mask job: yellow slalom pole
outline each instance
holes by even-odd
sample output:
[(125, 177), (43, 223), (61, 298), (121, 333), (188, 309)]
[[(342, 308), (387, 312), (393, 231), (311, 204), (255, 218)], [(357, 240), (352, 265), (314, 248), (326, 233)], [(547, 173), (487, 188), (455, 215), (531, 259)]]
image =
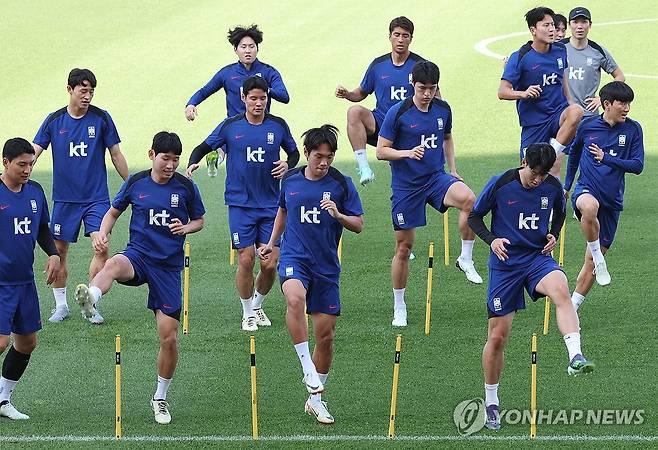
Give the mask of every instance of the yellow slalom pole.
[(184, 248), (184, 263), (183, 286), (183, 334), (187, 335), (189, 332), (189, 294), (190, 272), (190, 243), (186, 240)]
[(563, 224), (560, 237), (559, 248), (559, 263), (560, 267), (564, 267), (564, 259), (565, 245), (566, 235), (567, 221), (565, 220), (564, 224)]
[(116, 335), (115, 340), (115, 437), (118, 441), (122, 436), (121, 409), (121, 340), (120, 335)]
[(231, 242), (229, 242), (229, 262), (230, 266), (233, 266), (235, 263), (235, 253)]
[(537, 337), (536, 333), (533, 333), (531, 343), (531, 399), (530, 408), (531, 412), (530, 427), (530, 436), (533, 440), (537, 435), (537, 392)]
[(447, 211), (443, 214), (444, 236), (444, 262), (445, 266), (450, 266), (449, 233), (449, 212)]
[(429, 335), (430, 330), (431, 310), (432, 293), (433, 271), (434, 242), (430, 242), (429, 247), (428, 256), (429, 254), (428, 261), (427, 284), (426, 297), (426, 306), (425, 329), (425, 334)]
[(252, 423), (252, 436), (253, 440), (259, 440), (258, 427), (257, 398), (256, 377), (256, 364), (255, 343), (255, 339), (253, 335), (250, 338), (250, 350), (251, 364), (250, 370), (251, 380), (251, 401)]
[(547, 295), (545, 299), (544, 323), (543, 324), (543, 335), (547, 335), (549, 331), (550, 314), (551, 308), (551, 301), (550, 299)]
[(341, 235), (338, 245), (337, 250), (337, 254), (339, 262), (340, 263), (342, 263), (342, 245), (343, 239)]
[(396, 340), (396, 346), (394, 363), (393, 378), (392, 390), (391, 397), (391, 403), (389, 423), (388, 436), (390, 438), (394, 438), (395, 434), (395, 425), (397, 402), (398, 382), (400, 361), (401, 345), (401, 334), (398, 334)]

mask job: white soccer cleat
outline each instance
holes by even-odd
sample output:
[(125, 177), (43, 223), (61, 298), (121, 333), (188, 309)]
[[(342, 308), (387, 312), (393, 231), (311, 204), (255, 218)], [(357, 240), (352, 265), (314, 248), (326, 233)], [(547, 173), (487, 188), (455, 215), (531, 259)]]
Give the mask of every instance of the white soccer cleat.
[(241, 330), (246, 331), (252, 332), (253, 331), (257, 331), (258, 329), (256, 317), (252, 316), (245, 318), (242, 319)]
[(306, 387), (309, 394), (316, 394), (320, 393), (324, 391), (324, 387), (317, 374), (318, 373), (309, 373), (304, 375), (302, 382)]
[(357, 169), (358, 173), (360, 176), (360, 183), (363, 187), (375, 180), (375, 176), (374, 173), (370, 167), (366, 167), (361, 169), (361, 168)]
[(605, 261), (603, 261), (595, 265), (594, 271), (596, 278), (597, 283), (602, 286), (610, 285), (611, 281), (611, 277), (607, 269), (607, 265)]
[(4, 401), (0, 406), (0, 417), (6, 417), (12, 420), (25, 420), (29, 419), (29, 416), (18, 411), (9, 401)]
[(333, 424), (335, 420), (329, 412), (327, 408), (327, 403), (323, 401), (320, 401), (316, 403), (312, 402), (311, 398), (309, 397), (305, 404), (305, 412), (315, 417), (318, 422), (322, 424)]
[(94, 324), (95, 325), (99, 325), (104, 323), (104, 319), (101, 315), (98, 309), (96, 307), (96, 312), (88, 319), (90, 323)]
[(477, 272), (474, 265), (473, 261), (464, 261), (460, 258), (457, 258), (456, 263), (456, 267), (465, 273), (466, 276), (469, 281), (476, 284), (482, 284), (483, 281), (481, 277)]
[(67, 318), (69, 316), (70, 312), (68, 306), (64, 307), (59, 307), (52, 310), (51, 315), (48, 320), (49, 322), (54, 323), (61, 322)]
[(410, 260), (414, 260), (416, 257), (413, 252), (410, 252), (409, 257), (408, 259)]
[(164, 400), (159, 400), (151, 399), (151, 406), (153, 410), (154, 414), (155, 421), (160, 424), (169, 424), (171, 421), (171, 416), (168, 410), (168, 403)]
[(91, 319), (97, 312), (94, 306), (94, 302), (91, 294), (88, 287), (84, 284), (80, 284), (76, 287), (75, 294), (75, 298), (81, 309), (81, 312), (84, 318)]
[(406, 327), (407, 325), (407, 314), (406, 307), (405, 309), (395, 310), (394, 311), (394, 317), (392, 321), (392, 326), (397, 327)]
[(262, 308), (257, 308), (259, 309), (254, 309), (254, 311), (256, 315), (256, 325), (259, 326), (271, 326), (271, 322), (267, 316)]

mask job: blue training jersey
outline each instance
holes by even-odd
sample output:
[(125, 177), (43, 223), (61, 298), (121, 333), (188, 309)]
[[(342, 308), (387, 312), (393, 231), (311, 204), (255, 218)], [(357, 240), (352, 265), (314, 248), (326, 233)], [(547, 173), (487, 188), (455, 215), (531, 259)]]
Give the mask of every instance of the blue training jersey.
[[(622, 123), (611, 126), (604, 120), (603, 114), (583, 119), (570, 146), (569, 153), (569, 159), (565, 181), (565, 189), (570, 190), (578, 168), (580, 169), (576, 190), (582, 192), (590, 191), (605, 208), (619, 211), (623, 210), (623, 205), (625, 185), (625, 176), (627, 172), (638, 174), (642, 172), (644, 165), (643, 131), (639, 123), (629, 118)], [(598, 163), (588, 149), (591, 144), (595, 144), (603, 150), (604, 154), (602, 161)]]
[(190, 220), (202, 218), (206, 212), (198, 189), (195, 183), (177, 172), (166, 184), (159, 184), (152, 180), (150, 170), (146, 170), (130, 176), (123, 184), (113, 201), (112, 206), (121, 211), (125, 211), (129, 204), (132, 208), (128, 248), (134, 248), (157, 267), (167, 270), (182, 270), (184, 262), (184, 254), (183, 245), (186, 237), (172, 234), (168, 225), (176, 218), (186, 225)]
[(531, 126), (547, 122), (553, 114), (568, 107), (568, 103), (563, 91), (563, 79), (564, 71), (568, 66), (566, 46), (561, 43), (554, 43), (549, 46), (549, 51), (545, 53), (538, 52), (531, 47), (530, 41), (511, 55), (506, 65), (501, 79), (509, 81), (512, 85), (514, 90), (524, 91), (532, 85), (540, 85), (542, 92), (538, 98), (517, 100), (516, 103), (520, 126)]
[[(245, 105), (241, 98), (242, 85), (247, 78), (253, 76), (259, 76), (265, 79), (269, 88), (268, 93), (269, 97), (282, 103), (287, 104), (290, 99), (288, 92), (284, 84), (280, 74), (275, 68), (256, 59), (249, 70), (239, 61), (226, 66), (216, 73), (211, 80), (191, 97), (187, 104), (197, 106), (211, 95), (223, 88), (226, 93), (226, 99), (227, 117), (231, 117), (245, 112)], [(269, 113), (270, 105), (269, 100), (265, 110)]]
[(444, 172), (445, 157), (443, 146), (444, 139), (451, 134), (452, 120), (451, 109), (447, 102), (437, 99), (433, 99), (427, 112), (421, 111), (414, 105), (412, 97), (395, 105), (387, 112), (379, 134), (382, 137), (393, 142), (392, 147), (398, 151), (411, 149), (422, 144), (426, 150), (421, 160), (406, 158), (389, 162), (392, 172), (391, 185), (392, 189), (413, 189), (424, 186), (433, 175)]
[(249, 123), (244, 113), (224, 120), (217, 127), (205, 141), (214, 151), (222, 146), (227, 155), (227, 171), (224, 197), (226, 205), (256, 208), (277, 208), (280, 189), (279, 180), (270, 175), (275, 162), (280, 160), (280, 148), (288, 154), (297, 152), (297, 146), (286, 122), (281, 118), (266, 113), (263, 123), (257, 125)]
[(395, 66), (392, 61), (391, 52), (374, 59), (367, 69), (362, 81), (361, 80), (360, 88), (364, 93), (369, 94), (375, 93), (376, 101), (376, 107), (373, 112), (381, 122), (390, 108), (397, 103), (413, 95), (412, 74), (412, 69), (415, 63), (419, 61), (424, 61), (423, 57), (411, 52), (409, 56), (402, 66)]
[(541, 252), (548, 242), (546, 237), (549, 233), (549, 222), (553, 211), (555, 216), (563, 215), (566, 207), (562, 186), (558, 179), (550, 175), (537, 188), (525, 188), (521, 182), (518, 169), (511, 169), (505, 173), (492, 177), (478, 197), (472, 213), (483, 217), (491, 211), (491, 232), (497, 238), (507, 238), (511, 243), (505, 245), (509, 259), (501, 262), (491, 250), (488, 264), (490, 268), (512, 270), (529, 264), (537, 254)]
[(88, 203), (108, 200), (107, 174), (105, 162), (105, 150), (121, 142), (111, 116), (105, 111), (92, 105), (82, 118), (76, 119), (70, 115), (65, 107), (48, 115), (38, 131), (33, 142), (44, 149), (52, 144), (53, 174), (53, 202)]
[(287, 172), (282, 182), (279, 207), (287, 211), (287, 216), (285, 230), (281, 244), (281, 259), (290, 258), (303, 261), (316, 272), (325, 275), (338, 275), (341, 269), (337, 254), (337, 249), (343, 229), (342, 224), (330, 216), (328, 212), (320, 207), (321, 199), (327, 198), (335, 202), (338, 210), (343, 214), (350, 216), (359, 216), (364, 214), (358, 193), (350, 177), (344, 175), (332, 166), (321, 180), (308, 180), (304, 174), (305, 166)]
[(20, 192), (14, 192), (8, 189), (4, 183), (0, 180), (0, 233), (3, 237), (0, 241), (0, 285), (15, 285), (33, 282), (34, 278), (33, 268), (35, 247), (42, 225), (47, 225), (49, 221), (49, 213), (46, 198), (42, 188), (37, 182), (29, 180), (22, 188)]

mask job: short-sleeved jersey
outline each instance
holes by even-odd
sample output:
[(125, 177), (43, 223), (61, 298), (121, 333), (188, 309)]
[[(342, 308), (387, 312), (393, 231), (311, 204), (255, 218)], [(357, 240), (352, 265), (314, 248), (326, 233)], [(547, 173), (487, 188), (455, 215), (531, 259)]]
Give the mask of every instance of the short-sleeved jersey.
[(280, 160), (280, 148), (288, 154), (294, 153), (297, 148), (287, 123), (281, 118), (266, 113), (263, 123), (258, 125), (249, 123), (244, 113), (224, 120), (205, 141), (214, 151), (222, 146), (227, 155), (227, 172), (224, 197), (226, 205), (256, 208), (277, 208), (280, 189), (278, 180), (272, 177), (271, 172), (276, 161)]
[(341, 269), (337, 254), (337, 247), (344, 227), (325, 210), (321, 209), (320, 202), (324, 197), (335, 202), (338, 210), (343, 214), (350, 216), (359, 216), (364, 214), (360, 199), (352, 180), (331, 166), (326, 176), (319, 180), (308, 180), (304, 174), (305, 166), (288, 171), (282, 182), (279, 207), (287, 211), (286, 225), (281, 245), (281, 260), (288, 257), (304, 261), (318, 273), (325, 275), (338, 275)]
[[(269, 90), (268, 93), (269, 97), (283, 103), (289, 103), (289, 95), (279, 72), (273, 67), (256, 59), (249, 70), (239, 61), (226, 66), (216, 73), (211, 80), (191, 97), (187, 104), (196, 106), (213, 94), (223, 88), (226, 93), (226, 99), (227, 117), (231, 117), (245, 112), (245, 105), (241, 98), (242, 88), (243, 83), (248, 77), (255, 76), (260, 76), (267, 82)], [(271, 102), (269, 100), (265, 110), (269, 112)]]
[(20, 192), (14, 192), (8, 189), (6, 185), (0, 181), (0, 234), (2, 238), (0, 242), (0, 285), (15, 285), (29, 283), (34, 280), (33, 266), (34, 260), (34, 250), (42, 224), (49, 224), (49, 215), (47, 203), (42, 187), (35, 181), (29, 180), (22, 188)]
[[(570, 146), (569, 159), (565, 181), (565, 189), (570, 190), (577, 170), (580, 169), (577, 186), (581, 192), (591, 191), (594, 196), (598, 199), (601, 205), (609, 209), (621, 211), (623, 207), (625, 184), (625, 174), (629, 172), (639, 174), (643, 170), (644, 160), (643, 131), (639, 123), (627, 117), (625, 122), (610, 126), (604, 119), (602, 115), (585, 118), (580, 124), (575, 137)], [(604, 151), (604, 157), (600, 163), (595, 160), (589, 149), (590, 144), (596, 144)]]
[(585, 99), (595, 97), (601, 78), (601, 69), (611, 75), (619, 66), (607, 49), (593, 41), (588, 40), (588, 45), (582, 49), (577, 49), (570, 44), (569, 38), (560, 41), (566, 45), (568, 60), (568, 70), (567, 81), (571, 98), (583, 107), (585, 115), (597, 115), (597, 111), (587, 111), (586, 106)]
[(563, 80), (564, 72), (568, 65), (567, 51), (563, 43), (551, 44), (547, 53), (540, 53), (533, 49), (529, 41), (517, 51), (511, 55), (506, 65), (501, 79), (508, 81), (512, 84), (514, 90), (525, 91), (530, 85), (539, 85), (542, 91), (539, 97), (534, 99), (520, 99), (516, 101), (520, 126), (531, 126), (547, 122), (551, 116), (567, 107), (568, 103), (563, 91)]
[(360, 88), (364, 93), (369, 94), (375, 93), (376, 101), (376, 107), (373, 112), (382, 120), (390, 108), (397, 103), (404, 100), (413, 95), (412, 74), (412, 69), (415, 63), (419, 61), (424, 61), (424, 58), (414, 53), (410, 52), (409, 56), (402, 66), (394, 66), (390, 52), (373, 60), (367, 69), (362, 81), (361, 80)]
[(389, 162), (392, 171), (391, 188), (396, 189), (414, 189), (425, 185), (433, 174), (444, 172), (445, 158), (443, 144), (445, 137), (451, 134), (452, 120), (451, 109), (447, 102), (437, 99), (433, 99), (427, 112), (420, 111), (413, 102), (413, 97), (395, 105), (387, 112), (379, 134), (382, 137), (393, 142), (392, 147), (398, 151), (409, 150), (419, 145), (423, 145), (425, 149), (424, 157), (420, 160), (405, 158)]
[(525, 188), (521, 182), (518, 169), (512, 169), (499, 175), (492, 177), (478, 197), (472, 212), (482, 217), (491, 211), (491, 232), (498, 238), (507, 238), (511, 243), (505, 245), (509, 259), (502, 261), (491, 251), (488, 264), (490, 268), (512, 270), (529, 264), (537, 253), (541, 252), (547, 243), (546, 237), (549, 232), (549, 223), (552, 211), (564, 211), (566, 206), (561, 183), (550, 174), (537, 188)]
[(128, 248), (134, 248), (161, 269), (170, 270), (182, 270), (184, 262), (183, 245), (186, 237), (172, 234), (168, 226), (177, 218), (185, 225), (191, 220), (201, 218), (206, 212), (197, 186), (183, 175), (176, 173), (166, 184), (158, 184), (151, 177), (151, 170), (146, 170), (130, 176), (124, 183), (112, 202), (112, 207), (124, 212), (128, 206), (133, 206), (130, 223)]
[(85, 203), (108, 200), (107, 174), (105, 162), (105, 150), (121, 142), (111, 116), (105, 111), (92, 105), (83, 117), (76, 119), (70, 115), (65, 107), (48, 115), (34, 138), (34, 143), (45, 149), (52, 145), (53, 173), (53, 200), (58, 202)]

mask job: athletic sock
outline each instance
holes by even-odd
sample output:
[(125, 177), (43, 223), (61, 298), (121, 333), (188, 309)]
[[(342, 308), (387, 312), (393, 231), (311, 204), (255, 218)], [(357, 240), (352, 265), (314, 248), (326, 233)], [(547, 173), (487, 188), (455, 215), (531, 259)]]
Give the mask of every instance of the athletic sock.
[(260, 309), (262, 308), (262, 304), (266, 296), (262, 294), (255, 290), (252, 303), (252, 307), (255, 311), (255, 309)]
[(308, 340), (294, 345), (296, 351), (302, 367), (304, 375), (311, 373), (317, 373), (316, 368), (312, 360), (312, 356), (310, 352), (309, 347)]
[(354, 154), (358, 164), (360, 170), (361, 169), (369, 168), (367, 157), (366, 149), (361, 149), (354, 151)]
[(572, 295), (571, 300), (575, 310), (578, 311), (578, 310), (580, 306), (585, 300), (585, 296), (574, 291)]
[(472, 262), (472, 257), (473, 249), (475, 241), (473, 240), (465, 240), (461, 239), (461, 253), (459, 257), (462, 261), (467, 262)]
[(102, 296), (102, 293), (101, 289), (96, 286), (89, 286), (89, 291), (92, 296), (94, 300), (94, 305), (98, 304)]
[(404, 299), (406, 288), (402, 288), (400, 289), (393, 289), (394, 301), (394, 310), (396, 311), (401, 310), (405, 310), (406, 308), (405, 300)]
[(498, 390), (499, 383), (493, 384), (485, 384), (485, 407), (492, 405), (499, 405), (499, 401), (497, 392)]
[(255, 313), (253, 311), (253, 306), (252, 297), (245, 299), (240, 298), (242, 304), (243, 312), (243, 319), (250, 317), (255, 317)]
[(582, 355), (580, 337), (580, 332), (573, 332), (571, 333), (565, 334), (563, 338), (568, 350), (569, 356), (569, 362), (577, 355)]
[(157, 385), (155, 393), (153, 396), (153, 400), (166, 400), (167, 393), (172, 380), (173, 379), (164, 378), (158, 375), (157, 380)]
[(551, 138), (549, 142), (549, 143), (554, 149), (556, 153), (557, 154), (562, 153), (566, 147), (560, 143), (554, 138)]
[(595, 239), (597, 240), (589, 242), (588, 240), (587, 245), (593, 258), (595, 264), (597, 264), (601, 263), (605, 261), (604, 258), (603, 254), (601, 251), (600, 243), (599, 239)]
[(4, 402), (10, 402), (12, 393), (16, 386), (19, 381), (10, 380), (0, 376), (0, 404)]
[(67, 289), (68, 288), (65, 287), (61, 288), (54, 288), (52, 289), (56, 304), (56, 308), (68, 308), (67, 299)]
[[(315, 405), (319, 404), (322, 400), (321, 396), (321, 392), (317, 394), (311, 394), (310, 396), (310, 400), (313, 405)], [(318, 373), (318, 375), (322, 384), (326, 386), (327, 378), (328, 378), (328, 374), (326, 374)]]

